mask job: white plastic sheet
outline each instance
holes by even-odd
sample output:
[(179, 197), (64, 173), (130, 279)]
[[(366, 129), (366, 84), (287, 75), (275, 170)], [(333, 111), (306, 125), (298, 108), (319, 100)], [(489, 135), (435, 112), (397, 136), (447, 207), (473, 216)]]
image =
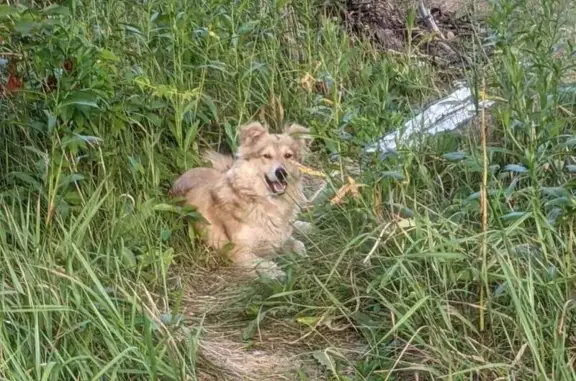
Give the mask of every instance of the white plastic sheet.
[[(432, 135), (442, 132), (454, 130), (473, 119), (477, 114), (474, 99), (470, 88), (466, 87), (461, 87), (446, 97), (432, 104), (422, 112), (404, 124), (403, 128), (386, 135), (375, 143), (366, 147), (366, 152), (370, 153), (374, 152), (387, 153), (391, 153), (396, 151), (397, 144), (406, 145), (410, 145), (415, 142), (418, 138), (425, 134)], [(492, 101), (479, 101), (479, 108), (490, 108), (495, 102)]]

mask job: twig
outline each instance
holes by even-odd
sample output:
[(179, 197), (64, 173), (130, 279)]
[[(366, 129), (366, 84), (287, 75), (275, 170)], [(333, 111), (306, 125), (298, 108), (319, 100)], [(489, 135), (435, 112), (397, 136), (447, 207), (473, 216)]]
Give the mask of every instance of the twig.
[(419, 2), (417, 8), (417, 12), (420, 19), (426, 24), (427, 28), (437, 34), (442, 40), (447, 40), (437, 25), (429, 9), (425, 6), (423, 0)]
[[(482, 235), (482, 245), (481, 249), (482, 253), (482, 258), (480, 282), (480, 303), (481, 307), (484, 307), (486, 295), (485, 294), (485, 287), (487, 280), (487, 242), (486, 235), (488, 224), (487, 190), (488, 166), (487, 144), (486, 133), (486, 128), (485, 107), (481, 107), (481, 143), (483, 151), (483, 168), (481, 190), (481, 195), (480, 199), (481, 203)], [(484, 331), (485, 325), (485, 309), (481, 308), (480, 311), (480, 332)], [(486, 99), (486, 90), (485, 79), (482, 77), (482, 104), (484, 104)]]
[(393, 222), (388, 222), (384, 227), (382, 230), (373, 246), (363, 261), (363, 264), (367, 264), (370, 260), (371, 256), (372, 257), (380, 243), (381, 242), (384, 235), (392, 223)]
[(325, 190), (327, 186), (327, 182), (323, 180), (318, 190), (316, 190), (312, 196), (307, 200), (309, 202), (307, 203), (313, 204), (317, 197)]
[(417, 12), (418, 16), (425, 24), (428, 29), (435, 34), (440, 38), (439, 45), (446, 50), (451, 52), (461, 59), (465, 60), (467, 64), (470, 64), (470, 59), (463, 55), (449, 44), (446, 42), (448, 41), (440, 29), (437, 25), (429, 9), (425, 5), (423, 0), (419, 0), (417, 7)]

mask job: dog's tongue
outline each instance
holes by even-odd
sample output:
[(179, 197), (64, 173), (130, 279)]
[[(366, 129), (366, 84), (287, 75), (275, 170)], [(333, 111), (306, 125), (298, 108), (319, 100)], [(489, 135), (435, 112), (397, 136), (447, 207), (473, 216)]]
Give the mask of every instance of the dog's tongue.
[(273, 181), (270, 183), (275, 193), (282, 193), (286, 189), (286, 185), (278, 181)]

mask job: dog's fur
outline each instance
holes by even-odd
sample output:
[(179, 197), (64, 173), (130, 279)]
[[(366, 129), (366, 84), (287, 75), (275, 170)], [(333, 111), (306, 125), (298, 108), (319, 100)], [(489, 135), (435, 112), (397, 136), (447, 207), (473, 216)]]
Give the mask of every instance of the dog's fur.
[[(305, 200), (302, 190), (300, 169), (293, 163), (301, 161), (307, 143), (310, 139), (306, 128), (296, 124), (289, 125), (282, 134), (270, 134), (264, 126), (257, 122), (252, 122), (240, 127), (240, 143), (236, 158), (219, 154), (215, 152), (208, 152), (205, 157), (212, 164), (212, 168), (192, 168), (176, 180), (170, 192), (171, 196), (184, 196), (186, 203), (196, 208), (209, 224), (196, 224), (202, 230), (209, 246), (220, 249), (232, 242), (231, 258), (236, 265), (266, 272), (269, 276), (282, 277), (283, 273), (273, 261), (264, 258), (278, 249), (288, 249), (303, 255), (305, 251), (304, 244), (292, 237), (293, 226), (301, 203)], [(286, 176), (277, 177), (279, 168), (284, 168)]]

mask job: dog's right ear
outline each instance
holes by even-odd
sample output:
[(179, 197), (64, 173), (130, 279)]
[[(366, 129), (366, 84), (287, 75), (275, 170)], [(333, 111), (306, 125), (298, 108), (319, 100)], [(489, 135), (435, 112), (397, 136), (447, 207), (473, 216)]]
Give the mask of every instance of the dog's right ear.
[(285, 128), (284, 132), (293, 138), (300, 143), (302, 147), (306, 148), (310, 147), (313, 140), (312, 136), (310, 134), (310, 129), (299, 124), (293, 123)]
[(251, 145), (258, 141), (259, 139), (268, 134), (268, 130), (259, 122), (250, 122), (240, 127), (240, 145), (243, 146)]

